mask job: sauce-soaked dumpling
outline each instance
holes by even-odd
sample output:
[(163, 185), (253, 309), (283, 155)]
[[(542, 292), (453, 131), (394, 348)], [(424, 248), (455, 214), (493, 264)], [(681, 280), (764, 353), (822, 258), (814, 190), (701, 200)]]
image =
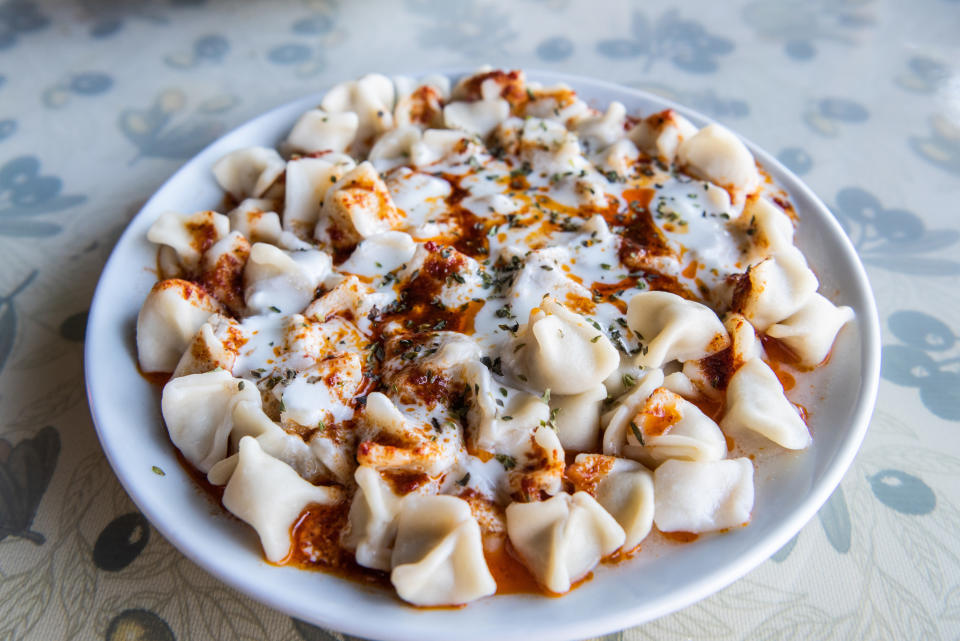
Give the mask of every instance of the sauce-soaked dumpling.
[(661, 532), (687, 532), (698, 533), (709, 532), (746, 525), (750, 518), (754, 500), (753, 465), (747, 457), (720, 461), (692, 461), (670, 460), (662, 464), (654, 471), (655, 523)]
[(811, 438), (807, 427), (796, 408), (785, 396), (782, 385), (773, 370), (758, 357), (742, 365), (732, 376), (727, 388), (727, 408), (720, 425), (726, 431), (748, 430), (759, 433), (783, 447), (790, 449), (804, 449), (810, 445)]
[(188, 281), (177, 279), (167, 279), (154, 285), (139, 312), (137, 320), (137, 350), (140, 369), (145, 372), (173, 372), (195, 335), (212, 314), (224, 311), (221, 304), (196, 285)]
[(719, 351), (729, 344), (727, 333), (718, 317), (710, 308), (668, 292), (652, 291), (635, 294), (630, 300), (627, 312), (627, 322), (632, 330), (636, 333), (644, 348), (637, 358), (638, 363), (645, 367), (658, 368), (673, 360), (683, 361), (702, 358)]

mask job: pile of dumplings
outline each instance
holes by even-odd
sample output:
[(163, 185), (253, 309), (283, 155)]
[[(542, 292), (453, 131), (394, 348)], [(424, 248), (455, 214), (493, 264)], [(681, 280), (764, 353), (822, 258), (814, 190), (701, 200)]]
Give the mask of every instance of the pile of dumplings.
[[(420, 606), (464, 604), (497, 593), (497, 558), (523, 565), (544, 591), (563, 593), (610, 555), (627, 558), (658, 533), (709, 533), (749, 524), (754, 501), (754, 465), (740, 441), (802, 451), (812, 443), (803, 415), (787, 396), (776, 371), (788, 368), (797, 376), (822, 364), (852, 312), (817, 293), (820, 282), (793, 241), (796, 214), (741, 141), (719, 124), (698, 128), (672, 109), (642, 118), (615, 102), (598, 112), (567, 86), (527, 82), (522, 72), (483, 69), (452, 84), (448, 77), (390, 78), (373, 74), (335, 87), (298, 119), (280, 146), (234, 149), (212, 166), (212, 174), (225, 193), (226, 211), (166, 211), (154, 221), (147, 238), (158, 246), (159, 279), (142, 305), (136, 328), (140, 370), (167, 375), (160, 408), (172, 442), (190, 464), (223, 490), (222, 506), (254, 528), (269, 562), (336, 567), (353, 564), (388, 577), (402, 600)], [(309, 524), (336, 548), (309, 541), (298, 529), (311, 514), (326, 516)], [(776, 362), (765, 349), (773, 341), (791, 362)]]

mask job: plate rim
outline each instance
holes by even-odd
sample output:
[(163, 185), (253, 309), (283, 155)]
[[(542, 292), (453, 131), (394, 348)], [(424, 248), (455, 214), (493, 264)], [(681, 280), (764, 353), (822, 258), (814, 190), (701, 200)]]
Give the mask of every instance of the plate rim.
[[(857, 299), (858, 315), (861, 384), (850, 422), (851, 429), (801, 503), (752, 550), (689, 582), (684, 590), (651, 607), (639, 606), (599, 616), (586, 616), (576, 624), (565, 624), (562, 631), (542, 625), (532, 629), (522, 628), (522, 638), (528, 641), (552, 641), (583, 638), (635, 626), (687, 607), (731, 584), (774, 554), (816, 514), (847, 473), (864, 439), (876, 401), (880, 375), (880, 325), (874, 294), (862, 262), (836, 217), (810, 187), (773, 156), (734, 130), (758, 161), (796, 200), (802, 196), (804, 213), (813, 208), (843, 250), (844, 258), (853, 265), (852, 280), (857, 286), (848, 293)], [(109, 390), (103, 390), (95, 365), (100, 357), (97, 348), (100, 342), (96, 329), (110, 316), (104, 302), (106, 275), (116, 268), (121, 248), (130, 242), (138, 220), (149, 214), (162, 194), (184, 175), (194, 173), (201, 158), (224, 139), (243, 129), (272, 120), (302, 104), (304, 110), (320, 102), (323, 90), (275, 106), (243, 122), (214, 140), (185, 162), (159, 186), (125, 227), (103, 268), (91, 302), (88, 320), (89, 331), (84, 344), (84, 378), (90, 411), (101, 447), (123, 488), (154, 527), (186, 557), (225, 584), (258, 601), (298, 619), (364, 637), (402, 641), (447, 639), (443, 629), (430, 633), (432, 610), (423, 613), (421, 630), (389, 630), (389, 622), (373, 624), (351, 613), (319, 618), (307, 615), (274, 595), (260, 593), (228, 571), (229, 561), (204, 558), (178, 530), (157, 517), (133, 476), (126, 474), (121, 455), (104, 426), (98, 404), (110, 402)], [(718, 121), (650, 92), (605, 80), (568, 73), (525, 68), (527, 80), (567, 83), (579, 93), (586, 89), (627, 95), (675, 110), (701, 126)], [(460, 66), (403, 73), (415, 78), (437, 73), (453, 79), (477, 71)]]

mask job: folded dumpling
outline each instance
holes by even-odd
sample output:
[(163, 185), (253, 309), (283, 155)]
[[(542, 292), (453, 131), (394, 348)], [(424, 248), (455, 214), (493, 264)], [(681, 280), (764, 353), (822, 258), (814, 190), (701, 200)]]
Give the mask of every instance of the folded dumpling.
[(697, 128), (685, 118), (671, 109), (667, 109), (649, 116), (635, 125), (628, 133), (631, 140), (644, 152), (659, 159), (663, 162), (669, 164), (673, 162), (679, 146), (683, 141), (692, 137), (698, 132)]
[(366, 238), (402, 226), (403, 214), (396, 208), (386, 185), (371, 163), (367, 161), (350, 170), (331, 187), (324, 197), (321, 224), (327, 224), (327, 233), (335, 247), (350, 247)]
[(239, 441), (244, 437), (249, 436), (255, 438), (264, 452), (290, 466), (303, 478), (310, 481), (328, 480), (331, 475), (324, 465), (316, 458), (311, 449), (299, 435), (287, 433), (264, 413), (259, 400), (239, 400), (233, 404), (232, 417), (233, 424), (228, 440), (228, 452), (234, 452), (230, 456), (214, 464), (206, 476), (212, 485), (225, 485), (237, 464)]
[(199, 281), (203, 287), (235, 314), (243, 313), (244, 305), (242, 293), (244, 268), (250, 254), (251, 246), (247, 239), (238, 231), (233, 230), (204, 252), (201, 262), (201, 272)]
[(349, 525), (341, 538), (342, 546), (355, 553), (356, 562), (364, 567), (387, 571), (391, 570), (391, 561), (397, 529), (397, 520), (404, 497), (397, 494), (376, 469), (365, 466), (359, 466), (356, 471), (354, 477), (358, 487), (349, 511)]
[(500, 98), (470, 102), (454, 102), (446, 105), (443, 110), (443, 117), (445, 126), (450, 129), (461, 130), (470, 134), (486, 137), (497, 125), (508, 117), (510, 113), (510, 106), (508, 102)]
[(273, 310), (285, 313), (300, 312), (313, 301), (316, 290), (331, 270), (332, 260), (329, 254), (320, 250), (286, 251), (265, 243), (257, 243), (252, 246), (244, 272), (244, 294), (247, 307), (254, 313), (262, 313)]
[(647, 371), (635, 381), (628, 393), (618, 399), (614, 407), (601, 417), (601, 425), (603, 429), (602, 450), (603, 454), (622, 457), (626, 443), (631, 420), (638, 413), (652, 393), (663, 384), (664, 380), (663, 370), (653, 369)]
[(181, 267), (188, 272), (193, 273), (197, 271), (204, 252), (229, 233), (229, 220), (227, 216), (211, 211), (203, 211), (190, 214), (169, 211), (161, 214), (148, 230), (147, 237), (150, 242), (172, 248), (176, 253)]
[(210, 371), (218, 368), (231, 371), (241, 348), (247, 341), (240, 323), (229, 317), (219, 314), (214, 314), (203, 324), (180, 359), (173, 374), (174, 378), (182, 376)]
[(145, 372), (173, 372), (195, 335), (212, 314), (225, 311), (219, 302), (198, 286), (188, 281), (177, 279), (169, 279), (158, 282), (153, 286), (138, 314), (136, 331), (138, 360), (141, 370)]
[(335, 86), (326, 93), (321, 102), (320, 108), (327, 113), (336, 113), (353, 112), (358, 117), (356, 135), (350, 149), (350, 153), (359, 158), (368, 150), (372, 140), (376, 135), (393, 127), (392, 110), (395, 97), (394, 83), (388, 78), (380, 74), (368, 74), (357, 80), (345, 82)]
[(292, 544), (291, 529), (305, 508), (312, 504), (332, 505), (344, 500), (343, 490), (337, 487), (316, 486), (303, 479), (289, 466), (264, 452), (255, 438), (245, 437), (240, 440), (238, 462), (224, 490), (222, 503), (230, 512), (253, 527), (257, 531), (267, 560), (274, 563), (280, 563), (289, 555)]
[(228, 213), (229, 222), (231, 230), (240, 232), (250, 243), (263, 242), (273, 244), (279, 244), (283, 230), (278, 213), (273, 210), (274, 205), (272, 200), (249, 198), (239, 203), (237, 207)]
[(312, 109), (305, 112), (296, 122), (286, 140), (286, 146), (292, 152), (311, 153), (323, 151), (344, 152), (355, 138), (359, 125), (359, 120), (356, 113), (350, 112), (328, 113), (320, 109)]
[(543, 390), (550, 389), (551, 393), (563, 395), (579, 394), (600, 385), (619, 365), (619, 354), (606, 335), (599, 331), (582, 316), (570, 311), (554, 298), (546, 297), (530, 314), (528, 323), (521, 328), (517, 336), (504, 350), (504, 362), (513, 369), (515, 375), (523, 375), (531, 387)]
[(338, 267), (339, 272), (370, 277), (384, 274), (392, 271), (411, 260), (416, 250), (416, 244), (408, 233), (397, 231), (387, 231), (368, 237), (358, 244), (347, 260)]
[(720, 424), (723, 430), (732, 432), (745, 429), (759, 433), (785, 448), (797, 450), (810, 446), (811, 439), (807, 426), (795, 407), (786, 397), (781, 383), (771, 368), (759, 358), (747, 362), (738, 369), (731, 378), (727, 388), (727, 408)]
[(497, 587), (485, 561), (480, 528), (467, 501), (451, 496), (433, 495), (429, 496), (409, 496), (403, 502), (397, 522), (397, 533), (391, 560), (392, 568), (390, 578), (400, 597), (406, 601), (421, 606), (451, 605), (462, 604), (493, 594)]
[(566, 593), (573, 583), (583, 577), (604, 557), (612, 553), (622, 546), (625, 540), (624, 530), (617, 522), (590, 494), (581, 491), (574, 494), (561, 493), (545, 501), (525, 503), (514, 502), (506, 508), (507, 529), (510, 542), (524, 564), (541, 584), (553, 593)]
[(213, 464), (227, 456), (228, 438), (233, 427), (233, 409), (238, 402), (249, 401), (260, 403), (260, 393), (253, 382), (235, 378), (226, 370), (215, 370), (208, 372), (174, 378), (164, 386), (161, 399), (161, 412), (172, 442), (189, 462), (202, 472), (209, 472)]
[(464, 365), (464, 377), (467, 383), (470, 402), (467, 418), (470, 430), (469, 435), (473, 447), (492, 452), (509, 451), (519, 443), (523, 443), (536, 427), (549, 421), (550, 408), (540, 397), (506, 386), (495, 384), (488, 368), (479, 361), (473, 361)]
[(627, 322), (643, 346), (641, 352), (637, 357), (637, 363), (645, 367), (658, 368), (673, 360), (685, 361), (699, 359), (722, 350), (729, 345), (729, 338), (721, 321), (711, 309), (699, 303), (687, 300), (675, 294), (663, 291), (646, 291), (635, 294), (628, 303)]
[(778, 339), (798, 356), (800, 365), (812, 368), (824, 361), (829, 353), (841, 328), (854, 317), (853, 309), (846, 306), (836, 306), (830, 301), (818, 293), (814, 293), (803, 307), (787, 318), (769, 327), (766, 332), (768, 336)]
[(646, 467), (632, 460), (596, 454), (577, 454), (574, 464), (568, 467), (566, 474), (578, 491), (585, 491), (595, 497), (602, 507), (612, 515), (624, 530), (626, 536), (622, 547), (626, 551), (632, 550), (646, 538), (652, 528), (654, 513), (654, 498), (653, 475)]
[(709, 124), (680, 143), (677, 150), (677, 163), (699, 177), (712, 182), (730, 191), (735, 201), (742, 202), (745, 197), (757, 189), (760, 183), (760, 176), (753, 156), (744, 144), (734, 133), (718, 124)]
[(285, 200), (282, 221), (284, 230), (291, 231), (303, 238), (308, 238), (314, 235), (324, 199), (330, 188), (347, 172), (355, 168), (355, 163), (348, 155), (334, 153), (315, 158), (311, 157), (294, 158), (287, 163), (285, 186)]
[(366, 465), (380, 470), (393, 469), (417, 471), (430, 476), (439, 475), (455, 463), (457, 446), (461, 438), (458, 427), (452, 426), (445, 428), (447, 432), (438, 437), (437, 430), (430, 425), (421, 423), (410, 417), (405, 417), (389, 398), (380, 392), (372, 392), (367, 396), (362, 418), (363, 424), (370, 436), (358, 445), (357, 460), (361, 465)]
[(214, 164), (212, 170), (219, 185), (237, 201), (250, 197), (259, 198), (264, 194), (284, 171), (286, 164), (277, 151), (269, 147), (254, 146), (233, 151), (223, 157)]
[(753, 467), (748, 457), (716, 461), (692, 461), (670, 460), (662, 464), (654, 471), (655, 523), (658, 529), (664, 532), (679, 531), (697, 533), (708, 532), (745, 525), (749, 522), (754, 500)]
[(734, 293), (732, 304), (733, 311), (743, 314), (757, 330), (763, 332), (773, 324), (788, 318), (800, 310), (811, 298), (819, 286), (818, 280), (814, 273), (810, 270), (802, 253), (796, 247), (789, 247), (756, 264), (751, 266), (741, 278)]
[(704, 414), (697, 406), (661, 386), (653, 392), (629, 421), (623, 451), (625, 456), (653, 466), (667, 459), (677, 459), (701, 461), (723, 459), (727, 452), (725, 437), (715, 422)]

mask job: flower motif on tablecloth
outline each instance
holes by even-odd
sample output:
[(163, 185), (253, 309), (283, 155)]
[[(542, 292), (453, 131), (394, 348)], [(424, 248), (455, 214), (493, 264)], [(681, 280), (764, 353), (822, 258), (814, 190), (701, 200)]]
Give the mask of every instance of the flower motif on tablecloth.
[(491, 56), (506, 53), (508, 44), (516, 38), (517, 34), (510, 26), (510, 15), (488, 4), (469, 0), (450, 2), (446, 0), (406, 0), (405, 5), (410, 12), (431, 20), (433, 24), (419, 29), (418, 40), (423, 48), (441, 48), (459, 52), (467, 57), (488, 60)]
[[(15, 447), (5, 439), (0, 439), (0, 541), (10, 536), (22, 538), (39, 545), (45, 542), (46, 536), (31, 529), (40, 502), (52, 478), (60, 451), (60, 436), (53, 426), (43, 427), (34, 437), (22, 439)], [(0, 334), (4, 330), (0, 319)]]
[(16, 120), (12, 119), (0, 119), (0, 142), (11, 136), (16, 132), (17, 126)]
[(43, 14), (34, 2), (27, 0), (11, 0), (0, 5), (0, 50), (6, 49), (15, 45), (19, 36), (46, 28), (50, 23), (49, 18)]
[(335, 30), (337, 5), (332, 2), (318, 2), (314, 14), (295, 20), (291, 26), (291, 33), (296, 37), (310, 37), (309, 44), (299, 41), (284, 42), (273, 46), (266, 52), (266, 61), (278, 66), (292, 68), (297, 77), (305, 78), (314, 76), (325, 70), (327, 65), (327, 50), (341, 43), (345, 38), (344, 33)]
[(33, 219), (37, 216), (48, 214), (79, 205), (87, 200), (85, 195), (62, 195), (63, 181), (57, 176), (40, 174), (40, 161), (35, 156), (19, 156), (0, 166), (0, 236), (25, 237), (50, 236), (60, 232), (62, 228), (59, 224)]
[(649, 71), (658, 60), (668, 60), (676, 67), (685, 71), (697, 73), (711, 73), (718, 69), (717, 58), (733, 51), (735, 47), (733, 40), (710, 33), (699, 21), (681, 17), (679, 11), (671, 8), (653, 21), (641, 11), (634, 12), (630, 25), (630, 35), (625, 38), (602, 39), (596, 45), (598, 53), (610, 59), (628, 59), (641, 58), (645, 59), (644, 71)]
[(796, 175), (801, 176), (809, 172), (813, 165), (813, 161), (809, 153), (799, 147), (786, 147), (777, 154), (776, 158)]
[(188, 109), (188, 96), (180, 89), (169, 89), (160, 93), (147, 108), (129, 108), (122, 111), (118, 119), (118, 126), (123, 134), (138, 148), (138, 154), (131, 160), (131, 164), (142, 157), (173, 159), (186, 159), (196, 154), (204, 147), (222, 134), (225, 128), (223, 122), (211, 117), (234, 106), (238, 101), (234, 96), (218, 95), (200, 102), (192, 109)]
[(662, 83), (650, 82), (636, 82), (631, 85), (637, 88), (658, 95), (682, 105), (694, 109), (712, 117), (720, 119), (742, 118), (750, 114), (749, 104), (738, 98), (728, 98), (720, 95), (712, 88), (689, 90), (678, 89)]
[(870, 115), (868, 109), (858, 102), (844, 98), (828, 97), (810, 103), (805, 109), (803, 116), (806, 123), (813, 131), (823, 136), (832, 138), (840, 135), (842, 125), (847, 124), (859, 124), (868, 120)]
[(838, 192), (833, 210), (864, 263), (877, 267), (906, 274), (934, 276), (960, 275), (960, 262), (947, 258), (921, 256), (951, 247), (960, 240), (960, 232), (954, 229), (928, 229), (922, 218), (911, 211), (885, 208), (874, 195), (858, 187), (847, 187)]
[(929, 94), (934, 92), (945, 85), (951, 78), (951, 66), (939, 60), (925, 56), (913, 56), (907, 62), (907, 70), (899, 74), (894, 78), (895, 83), (903, 89), (912, 92), (924, 94)]
[(536, 48), (536, 54), (542, 60), (549, 62), (560, 62), (566, 60), (573, 54), (575, 47), (573, 41), (565, 36), (552, 36), (541, 41)]
[(783, 42), (785, 54), (796, 60), (809, 60), (816, 56), (818, 43), (830, 42), (852, 45), (857, 43), (852, 34), (874, 24), (875, 20), (868, 8), (869, 0), (790, 0), (773, 2), (758, 0), (746, 4), (742, 11), (743, 19), (761, 37)]
[(892, 333), (902, 343), (884, 345), (882, 349), (882, 377), (898, 385), (919, 388), (921, 401), (932, 413), (945, 420), (960, 421), (960, 357), (957, 353), (957, 337), (953, 330), (941, 320), (923, 312), (912, 310), (897, 311), (889, 317), (888, 324)]
[(135, 639), (143, 641), (177, 641), (168, 623), (151, 611), (143, 609), (128, 609), (117, 615), (110, 623), (105, 634), (105, 641), (125, 641)]
[[(838, 486), (832, 495), (818, 512), (817, 516), (826, 537), (831, 546), (840, 554), (847, 554), (850, 550), (852, 538), (852, 529), (851, 518), (842, 486)], [(779, 562), (786, 560), (798, 542), (801, 533), (798, 533), (779, 550), (771, 556), (772, 560)]]
[(49, 108), (62, 108), (69, 102), (72, 96), (90, 97), (102, 94), (110, 90), (113, 85), (113, 78), (104, 72), (94, 71), (87, 71), (73, 74), (62, 81), (44, 91), (42, 95), (43, 103)]
[(960, 176), (960, 124), (953, 118), (940, 113), (928, 117), (929, 131), (928, 135), (916, 135), (909, 138), (910, 147), (923, 159), (936, 166), (953, 174)]
[(17, 317), (14, 304), (16, 297), (30, 286), (38, 273), (34, 271), (8, 293), (0, 297), (0, 374), (13, 351), (17, 330)]
[(227, 38), (219, 34), (207, 34), (195, 39), (191, 50), (172, 53), (164, 57), (164, 62), (167, 66), (177, 69), (192, 69), (205, 64), (220, 64), (231, 48)]
[(885, 505), (903, 514), (912, 515), (923, 515), (932, 512), (936, 505), (936, 496), (930, 487), (919, 478), (909, 473), (893, 469), (886, 469), (868, 477), (874, 495)]
[[(131, 18), (139, 19), (155, 25), (165, 25), (171, 22), (166, 12), (158, 7), (158, 3), (151, 0), (141, 0), (137, 2), (116, 2), (112, 0), (80, 0), (81, 5), (92, 19), (92, 23), (89, 29), (90, 36), (98, 39), (108, 38), (119, 32)], [(192, 7), (204, 4), (207, 0), (168, 0), (170, 5), (174, 7)]]

